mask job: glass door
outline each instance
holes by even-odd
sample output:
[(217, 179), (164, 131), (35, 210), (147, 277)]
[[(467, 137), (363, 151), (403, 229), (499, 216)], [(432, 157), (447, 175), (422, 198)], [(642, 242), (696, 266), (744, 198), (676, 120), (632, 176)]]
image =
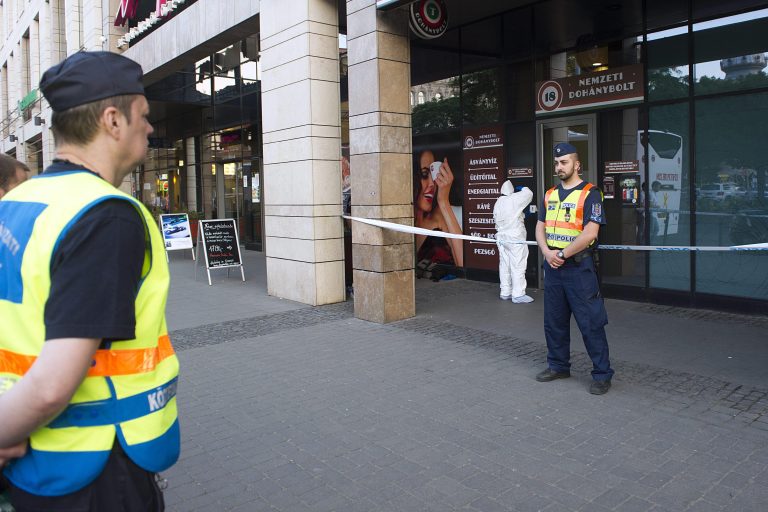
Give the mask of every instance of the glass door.
[[(554, 159), (552, 151), (555, 145), (562, 142), (570, 143), (577, 148), (581, 165), (581, 177), (585, 181), (597, 184), (596, 129), (595, 115), (586, 115), (586, 116), (550, 119), (537, 121), (537, 146), (539, 198), (543, 198), (547, 190), (559, 183), (557, 176), (554, 171)], [(543, 274), (539, 271), (539, 288), (543, 287)], [(543, 262), (539, 254), (539, 269)]]
[(562, 142), (570, 143), (577, 148), (581, 165), (581, 176), (582, 180), (597, 184), (597, 175), (595, 129), (595, 119), (594, 115), (584, 117), (546, 120), (537, 122), (538, 133), (537, 141), (539, 164), (539, 178), (541, 198), (548, 188), (560, 183), (554, 171), (554, 160), (552, 150), (555, 145)]

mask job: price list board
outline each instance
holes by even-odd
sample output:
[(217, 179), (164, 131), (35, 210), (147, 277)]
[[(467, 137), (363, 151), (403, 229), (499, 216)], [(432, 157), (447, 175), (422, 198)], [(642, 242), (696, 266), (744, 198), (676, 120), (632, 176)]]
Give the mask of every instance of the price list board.
[[(504, 165), (504, 150), (503, 127), (499, 125), (491, 125), (463, 130), (464, 197), (464, 233), (473, 236), (487, 238), (492, 242), (496, 240), (496, 231), (493, 216), (493, 208), (500, 194), (501, 185), (506, 179), (506, 169)], [(492, 270), (498, 269), (499, 261), (498, 250), (495, 243), (483, 243), (464, 241), (464, 266), (470, 268)]]
[(240, 267), (243, 281), (245, 280), (240, 251), (236, 220), (232, 219), (215, 219), (211, 220), (200, 220), (199, 234), (202, 244), (198, 243), (198, 248), (202, 245), (204, 254), (209, 284), (211, 284), (210, 269), (217, 268)]

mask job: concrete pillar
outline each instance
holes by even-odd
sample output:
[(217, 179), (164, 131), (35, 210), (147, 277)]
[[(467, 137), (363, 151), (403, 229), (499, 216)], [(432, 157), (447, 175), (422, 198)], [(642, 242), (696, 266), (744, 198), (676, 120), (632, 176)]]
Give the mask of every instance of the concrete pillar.
[[(53, 65), (52, 52), (54, 41), (57, 37), (51, 14), (52, 6), (48, 2), (41, 4), (38, 17), (39, 23), (38, 29), (40, 34), (39, 45), (39, 53), (40, 75)], [(36, 87), (39, 83), (39, 75), (37, 80)]]
[[(347, 5), (347, 24), (350, 130), (350, 172), (352, 188), (352, 215), (413, 225), (413, 214), (411, 122), (409, 97), (410, 83), (410, 51), (407, 12), (402, 9), (385, 12), (376, 11), (375, 0), (348, 0)], [(413, 236), (352, 222), (355, 313), (356, 318), (385, 323), (415, 316), (414, 251)]]
[(10, 108), (9, 98), (6, 92), (7, 87), (6, 84), (9, 77), (9, 70), (7, 66), (8, 65), (0, 67), (0, 126), (2, 126), (2, 133), (0, 133), (0, 139), (3, 139), (8, 136), (8, 131), (9, 127), (5, 125)]
[(42, 72), (40, 64), (41, 52), (40, 52), (42, 43), (40, 35), (40, 25), (38, 20), (33, 19), (29, 28), (29, 55), (30, 77), (30, 90), (38, 88), (39, 82)]
[(104, 46), (104, 50), (109, 51), (119, 51), (117, 48), (117, 42), (119, 38), (126, 34), (128, 30), (127, 26), (115, 26), (114, 23), (117, 11), (120, 4), (120, 0), (100, 0), (102, 7), (102, 31), (105, 38)]
[(82, 46), (82, 0), (64, 0), (65, 16), (65, 23), (64, 32), (66, 39), (66, 55), (70, 55), (79, 51)]
[(61, 61), (67, 55), (66, 26), (66, 21), (65, 2), (68, 0), (51, 0), (49, 4), (51, 8), (48, 10), (51, 35), (51, 41), (49, 59), (49, 64), (45, 69)]
[(8, 62), (8, 92), (9, 110), (12, 111), (18, 108), (18, 103), (22, 96), (20, 92), (22, 76), (21, 71), (21, 65), (22, 61), (21, 56), (22, 49), (20, 43), (16, 43), (14, 54), (9, 55)]
[(185, 165), (186, 167), (187, 207), (189, 211), (198, 211), (197, 196), (196, 162), (195, 143), (194, 137), (185, 138), (186, 158)]
[(336, 0), (262, 0), (260, 17), (264, 178), (264, 191), (267, 281), (269, 294), (313, 305), (329, 304), (345, 300), (342, 228), (340, 105), (338, 43), (338, 13)]
[(108, 40), (104, 32), (102, 10), (102, 0), (81, 0), (82, 9), (81, 13), (82, 43), (84, 47), (87, 51), (93, 51), (108, 50), (104, 43)]

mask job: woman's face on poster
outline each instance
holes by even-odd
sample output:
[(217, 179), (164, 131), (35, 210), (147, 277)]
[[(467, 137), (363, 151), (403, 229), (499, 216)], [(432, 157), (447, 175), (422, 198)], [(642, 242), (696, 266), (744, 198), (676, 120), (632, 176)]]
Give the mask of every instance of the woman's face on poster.
[(430, 171), (430, 166), (435, 160), (433, 153), (430, 151), (425, 151), (420, 155), (419, 165), (420, 169), (418, 170), (420, 183), (419, 193), (416, 200), (416, 205), (419, 210), (426, 212), (431, 212), (433, 207), (433, 202), (435, 198), (436, 186)]

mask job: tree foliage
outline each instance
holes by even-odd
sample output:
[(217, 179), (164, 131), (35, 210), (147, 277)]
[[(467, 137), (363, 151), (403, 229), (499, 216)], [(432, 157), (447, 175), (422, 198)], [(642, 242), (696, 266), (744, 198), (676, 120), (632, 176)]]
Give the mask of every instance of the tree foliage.
[[(502, 92), (500, 86), (499, 72), (496, 68), (465, 74), (450, 80), (450, 85), (458, 95), (440, 100), (435, 100), (414, 106), (412, 113), (412, 124), (414, 134), (447, 130), (461, 127), (462, 123), (467, 124), (483, 124), (499, 121)], [(457, 92), (461, 91), (461, 97)]]

